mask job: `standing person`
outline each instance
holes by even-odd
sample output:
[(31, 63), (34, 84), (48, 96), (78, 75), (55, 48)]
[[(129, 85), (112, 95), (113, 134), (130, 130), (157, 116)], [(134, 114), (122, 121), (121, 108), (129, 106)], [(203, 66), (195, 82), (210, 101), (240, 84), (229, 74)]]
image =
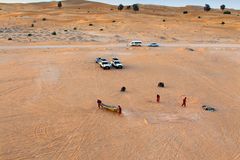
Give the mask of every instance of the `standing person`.
[(160, 103), (160, 96), (161, 95), (157, 94), (157, 103)]
[(119, 113), (120, 115), (122, 113), (122, 109), (120, 105), (118, 105)]
[(187, 98), (186, 96), (183, 100), (183, 102), (181, 106), (184, 107), (186, 107), (186, 102)]
[(100, 109), (102, 102), (102, 101), (98, 99), (97, 102), (99, 110)]

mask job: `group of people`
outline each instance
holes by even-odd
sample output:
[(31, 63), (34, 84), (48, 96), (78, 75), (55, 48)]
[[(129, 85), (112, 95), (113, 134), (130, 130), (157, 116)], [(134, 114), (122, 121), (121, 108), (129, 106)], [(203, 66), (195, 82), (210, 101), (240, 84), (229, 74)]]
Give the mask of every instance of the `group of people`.
[[(98, 99), (97, 101), (98, 107), (100, 110), (102, 108), (102, 104), (103, 104), (101, 100)], [(118, 105), (117, 107), (117, 111), (120, 115), (122, 113), (122, 109), (120, 105)]]
[[(186, 107), (187, 97), (183, 97), (185, 98), (182, 100), (182, 105), (180, 106), (185, 107)], [(102, 106), (102, 101), (98, 99), (97, 102), (99, 110), (101, 108), (102, 108), (101, 104)], [(122, 109), (120, 105), (118, 105), (117, 110), (120, 115), (122, 113)], [(160, 96), (161, 95), (157, 94), (157, 101), (156, 99), (157, 103), (160, 103)]]
[[(181, 106), (184, 107), (186, 107), (187, 97), (183, 97), (185, 98), (181, 101), (183, 101)], [(161, 95), (157, 94), (157, 101), (156, 99), (157, 103), (160, 103), (160, 96)]]

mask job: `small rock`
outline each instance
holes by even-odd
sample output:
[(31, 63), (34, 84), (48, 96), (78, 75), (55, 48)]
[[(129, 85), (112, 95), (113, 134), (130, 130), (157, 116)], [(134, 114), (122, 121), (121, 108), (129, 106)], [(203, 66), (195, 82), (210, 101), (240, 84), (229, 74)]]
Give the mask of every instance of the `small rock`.
[(190, 51), (194, 51), (194, 49), (190, 48), (185, 48)]

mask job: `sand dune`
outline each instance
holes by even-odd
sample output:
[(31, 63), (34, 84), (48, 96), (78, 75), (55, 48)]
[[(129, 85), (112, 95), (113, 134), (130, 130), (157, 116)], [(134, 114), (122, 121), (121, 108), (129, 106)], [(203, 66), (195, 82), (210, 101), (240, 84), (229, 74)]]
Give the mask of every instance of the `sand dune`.
[[(201, 8), (189, 6), (182, 8), (176, 8), (160, 6), (140, 6), (140, 12), (136, 13), (126, 10), (117, 12), (116, 7), (99, 3), (72, 0), (63, 3), (63, 9), (58, 9), (55, 3), (22, 4), (0, 4), (0, 18), (1, 22), (0, 31), (0, 117), (0, 159), (39, 159), (43, 160), (54, 159), (124, 159), (201, 160), (240, 160), (240, 140), (239, 123), (240, 111), (239, 107), (240, 99), (240, 54), (239, 11), (233, 10), (231, 15), (223, 15), (221, 11), (216, 10), (206, 13)], [(95, 62), (95, 57), (104, 57), (110, 59), (114, 56), (119, 57), (125, 66), (123, 70), (112, 69), (108, 71), (102, 70)], [(100, 99), (111, 105), (121, 105), (123, 109), (123, 115), (97, 109), (96, 99)], [(140, 39), (146, 44), (153, 41), (159, 42), (162, 46), (158, 48), (150, 48), (146, 47), (136, 48), (127, 47), (128, 42), (133, 39)], [(216, 108), (217, 112), (207, 112), (202, 109), (201, 105), (209, 105)], [(188, 96), (186, 108), (180, 107), (184, 96)], [(161, 95), (161, 104), (155, 102), (157, 93)], [(158, 88), (157, 85), (160, 81), (165, 83), (166, 88)], [(128, 89), (124, 94), (119, 91), (122, 85)], [(189, 14), (183, 15), (182, 10), (188, 10)], [(46, 21), (41, 20), (46, 17)], [(222, 25), (223, 20), (226, 24)], [(56, 35), (51, 34), (55, 31)]]

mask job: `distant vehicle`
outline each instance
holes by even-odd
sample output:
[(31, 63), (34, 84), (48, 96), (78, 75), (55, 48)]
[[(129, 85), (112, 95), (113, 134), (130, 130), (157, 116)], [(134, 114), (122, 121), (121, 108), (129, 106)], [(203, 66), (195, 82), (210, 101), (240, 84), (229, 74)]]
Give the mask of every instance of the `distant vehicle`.
[(123, 66), (119, 59), (115, 57), (113, 58), (112, 59), (112, 63), (111, 61), (112, 66), (118, 69), (122, 69), (123, 67)]
[(107, 61), (102, 61), (99, 63), (101, 68), (105, 69), (109, 69), (108, 70), (111, 68), (111, 64)]
[(99, 57), (97, 58), (96, 58), (95, 62), (99, 64), (103, 61), (108, 61), (104, 58)]
[(137, 40), (130, 42), (129, 45), (132, 46), (141, 47), (142, 45), (142, 41), (138, 41)]
[(159, 44), (154, 42), (152, 43), (151, 43), (147, 46), (150, 47), (159, 47)]
[(98, 58), (96, 58), (95, 62), (98, 63), (100, 63), (101, 59), (99, 56)]

